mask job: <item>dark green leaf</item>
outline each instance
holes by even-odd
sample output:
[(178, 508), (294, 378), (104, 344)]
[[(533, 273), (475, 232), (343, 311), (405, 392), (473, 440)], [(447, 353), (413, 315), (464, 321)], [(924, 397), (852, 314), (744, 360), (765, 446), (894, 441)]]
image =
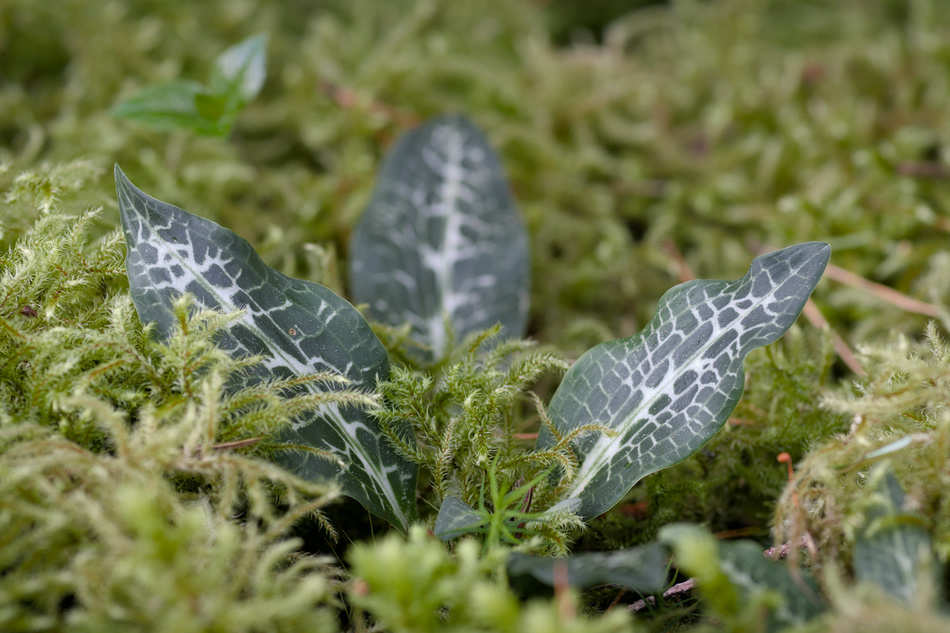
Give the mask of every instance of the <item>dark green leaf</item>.
[(434, 530), (435, 535), (444, 540), (449, 540), (478, 531), (486, 525), (486, 519), (465, 502), (455, 496), (448, 496), (443, 501), (436, 519)]
[(527, 322), (529, 271), (527, 232), (516, 210), (499, 159), (479, 130), (462, 116), (438, 117), (403, 138), (385, 160), (373, 198), (353, 232), (350, 259), (351, 288), (355, 301), (368, 304), (371, 317), (389, 325), (411, 324), (411, 338), (425, 349), (412, 351), (422, 362), (437, 362), (447, 355), (453, 334), (459, 341), (469, 334), (502, 323), (502, 336), (521, 337)]
[(651, 594), (662, 590), (666, 581), (667, 549), (657, 542), (633, 548), (608, 552), (589, 552), (563, 558), (538, 557), (514, 552), (509, 556), (507, 566), (509, 575), (513, 577), (528, 575), (552, 587), (555, 582), (555, 566), (562, 565), (566, 566), (568, 584), (573, 587), (587, 589), (606, 584), (619, 585), (644, 594)]
[(660, 529), (659, 540), (673, 547), (675, 564), (697, 579), (697, 587), (718, 615), (728, 618), (740, 615), (745, 608), (767, 608), (767, 631), (777, 631), (789, 626), (800, 626), (826, 609), (811, 573), (802, 569), (792, 569), (785, 563), (773, 561), (765, 557), (762, 546), (750, 541), (718, 542), (705, 528), (687, 524), (671, 524)]
[(721, 567), (739, 592), (740, 600), (747, 600), (756, 595), (765, 592), (775, 592), (780, 598), (780, 602), (769, 611), (768, 630), (776, 631), (788, 626), (801, 625), (824, 611), (826, 607), (821, 599), (817, 584), (809, 571), (802, 569), (792, 570), (786, 563), (773, 561), (765, 557), (761, 545), (750, 541), (720, 542)]
[[(327, 288), (311, 282), (289, 278), (266, 266), (248, 242), (225, 228), (153, 198), (136, 188), (116, 166), (115, 174), (119, 206), (128, 249), (126, 263), (132, 297), (142, 323), (156, 322), (160, 333), (167, 334), (173, 325), (171, 302), (183, 293), (190, 293), (201, 306), (229, 312), (243, 310), (245, 315), (217, 343), (236, 356), (264, 355), (257, 379), (288, 378), (327, 370), (346, 377), (358, 388), (373, 389), (377, 381), (389, 378), (388, 354), (357, 310)], [(285, 441), (327, 450), (340, 458), (346, 467), (304, 452), (284, 454), (283, 464), (303, 476), (316, 479), (338, 478), (345, 492), (362, 503), (367, 509), (405, 530), (415, 515), (416, 467), (397, 456), (383, 438), (377, 423), (361, 409), (330, 403), (314, 414), (297, 420)]]
[(931, 537), (920, 518), (904, 509), (905, 496), (893, 473), (886, 471), (875, 498), (878, 504), (869, 514), (872, 520), (869, 526), (861, 532), (855, 540), (853, 556), (856, 581), (873, 583), (882, 589), (885, 594), (909, 604), (917, 604), (921, 596), (933, 596), (935, 587), (940, 586), (941, 568), (933, 550)]
[[(776, 341), (795, 321), (822, 274), (831, 254), (828, 244), (807, 242), (756, 258), (745, 277), (731, 282), (695, 280), (670, 289), (661, 299), (653, 319), (640, 334), (599, 345), (586, 353), (571, 367), (552, 400), (548, 413), (555, 429), (562, 435), (584, 425), (603, 425), (616, 431), (615, 435), (587, 433), (572, 443), (581, 464), (563, 498), (581, 498), (580, 516), (588, 519), (611, 508), (644, 476), (684, 460), (696, 452), (721, 429), (741, 396), (744, 378), (743, 361), (749, 351)], [(546, 427), (539, 436), (538, 447), (547, 447), (556, 441)]]

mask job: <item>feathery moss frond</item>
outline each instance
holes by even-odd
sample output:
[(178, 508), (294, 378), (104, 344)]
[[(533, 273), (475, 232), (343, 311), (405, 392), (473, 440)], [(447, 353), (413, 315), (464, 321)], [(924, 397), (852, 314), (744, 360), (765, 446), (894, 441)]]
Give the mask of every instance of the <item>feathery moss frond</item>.
[[(525, 340), (496, 341), (498, 327), (471, 335), (452, 353), (450, 362), (430, 370), (413, 370), (405, 366), (394, 368), (388, 381), (379, 385), (382, 406), (374, 412), (396, 450), (420, 466), (430, 488), (434, 507), (451, 494), (474, 506), (484, 501), (489, 489), (488, 471), (500, 481), (539, 480), (533, 487), (543, 492), (533, 497), (543, 505), (553, 502), (554, 493), (541, 476), (557, 464), (566, 473), (572, 473), (577, 464), (568, 442), (580, 433), (600, 431), (598, 426), (583, 427), (549, 449), (539, 452), (530, 451), (517, 436), (533, 421), (527, 417), (534, 408), (543, 421), (547, 417), (539, 397), (526, 390), (545, 374), (566, 372), (568, 364), (551, 351), (535, 352), (536, 343)], [(577, 528), (576, 522), (560, 521), (556, 530), (549, 524), (543, 534), (559, 543), (559, 551), (563, 551), (565, 530)], [(395, 436), (392, 430), (405, 423), (410, 425), (418, 441), (415, 447)]]

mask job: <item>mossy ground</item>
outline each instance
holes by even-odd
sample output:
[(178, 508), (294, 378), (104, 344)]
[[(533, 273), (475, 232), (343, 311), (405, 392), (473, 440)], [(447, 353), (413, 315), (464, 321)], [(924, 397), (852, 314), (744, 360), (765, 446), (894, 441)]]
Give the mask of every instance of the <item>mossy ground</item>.
[[(109, 630), (121, 623), (142, 630), (324, 630), (365, 617), (339, 602), (338, 574), (285, 539), (295, 518), (308, 514), (316, 532), (334, 492), (287, 476), (266, 462), (267, 442), (217, 449), (273, 432), (292, 414), (276, 387), (258, 392), (253, 425), (240, 420), (248, 402), (229, 402), (220, 380), (236, 368), (207, 342), (220, 317), (206, 315), (162, 348), (147, 337), (128, 300), (110, 167), (116, 162), (147, 192), (227, 226), (250, 241), (275, 269), (347, 292), (340, 274), (352, 225), (369, 199), (382, 155), (400, 133), (429, 116), (457, 110), (472, 118), (498, 148), (530, 232), (534, 275), (529, 336), (569, 360), (596, 343), (640, 330), (663, 292), (687, 276), (735, 279), (759, 250), (816, 239), (833, 245), (832, 264), (927, 304), (913, 312), (871, 289), (825, 279), (813, 295), (831, 330), (821, 331), (803, 318), (781, 342), (748, 358), (746, 394), (725, 430), (694, 458), (639, 483), (625, 503), (578, 535), (577, 549), (607, 549), (639, 544), (672, 520), (703, 523), (715, 532), (815, 540), (821, 565), (847, 578), (852, 540), (866, 520), (869, 453), (907, 435), (914, 443), (885, 457), (932, 534), (937, 558), (947, 563), (949, 516), (943, 491), (947, 480), (946, 299), (950, 290), (950, 16), (940, 0), (875, 0), (859, 3), (756, 0), (677, 1), (623, 13), (611, 2), (596, 3), (604, 16), (581, 26), (570, 2), (289, 1), (221, 0), (187, 7), (147, 0), (8, 0), (0, 6), (0, 292), (0, 628), (12, 630)], [(111, 116), (110, 107), (142, 86), (176, 78), (202, 79), (216, 54), (255, 32), (270, 32), (268, 80), (227, 139), (155, 132)], [(410, 555), (433, 561), (414, 581), (447, 593), (463, 629), (462, 604), (484, 606), (468, 623), (486, 630), (545, 629), (564, 601), (523, 608), (494, 592), (492, 562), (443, 558), (418, 537), (400, 550), (368, 523), (365, 532), (335, 523), (343, 553), (349, 540), (384, 542), (395, 565)], [(830, 583), (835, 612), (816, 626), (856, 631), (868, 598)], [(396, 603), (360, 602), (358, 591), (346, 598), (399, 629)], [(835, 336), (854, 349), (869, 378), (856, 376), (835, 347)], [(545, 402), (557, 382), (556, 371), (531, 385)], [(528, 421), (535, 410), (527, 399), (512, 403), (512, 415)], [(788, 486), (782, 451), (800, 466), (795, 486)], [(902, 606), (876, 606), (881, 618), (900, 621)], [(613, 616), (599, 627), (651, 626)], [(585, 630), (582, 618), (557, 625)], [(192, 354), (207, 368), (193, 375)]]

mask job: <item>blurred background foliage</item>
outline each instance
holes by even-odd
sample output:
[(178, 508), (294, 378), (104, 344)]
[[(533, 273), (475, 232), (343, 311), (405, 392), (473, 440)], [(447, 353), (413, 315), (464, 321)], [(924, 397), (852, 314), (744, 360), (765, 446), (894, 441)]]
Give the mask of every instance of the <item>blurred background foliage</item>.
[[(531, 230), (535, 276), (530, 335), (576, 354), (607, 337), (632, 334), (647, 321), (660, 294), (678, 281), (676, 263), (663, 246), (672, 242), (698, 277), (733, 278), (743, 272), (756, 249), (809, 240), (828, 240), (834, 248), (833, 263), (925, 300), (941, 300), (950, 284), (950, 262), (943, 248), (949, 228), (947, 186), (950, 17), (935, 0), (850, 2), (735, 0), (662, 4), (631, 11), (639, 2), (514, 2), (494, 0), (479, 3), (342, 1), (261, 3), (245, 0), (181, 7), (147, 0), (43, 3), (9, 0), (0, 7), (0, 155), (8, 170), (87, 157), (105, 172), (116, 160), (144, 189), (231, 226), (263, 249), (269, 262), (291, 274), (308, 275), (307, 242), (332, 246), (344, 257), (350, 228), (368, 199), (380, 158), (395, 137), (423, 118), (449, 111), (463, 111), (482, 127), (502, 154), (514, 191)], [(177, 78), (203, 79), (217, 53), (257, 31), (272, 33), (265, 92), (245, 110), (229, 140), (153, 132), (109, 115), (109, 108), (144, 85)], [(924, 322), (863, 293), (826, 281), (815, 294), (835, 328), (852, 341), (892, 331), (919, 332)], [(106, 204), (105, 222), (116, 216), (109, 186), (104, 177), (81, 204)]]
[[(90, 219), (92, 236), (108, 234), (119, 222), (110, 174), (115, 161), (144, 191), (221, 223), (252, 241), (269, 264), (290, 275), (319, 280), (347, 293), (332, 258), (345, 258), (351, 228), (369, 199), (382, 156), (400, 134), (432, 115), (461, 111), (479, 125), (499, 151), (531, 235), (533, 282), (529, 336), (574, 359), (590, 346), (643, 328), (663, 292), (687, 277), (736, 278), (759, 251), (815, 239), (833, 247), (832, 264), (929, 304), (933, 314), (943, 314), (950, 285), (950, 16), (942, 0), (678, 0), (663, 3), (646, 0), (483, 0), (479, 3), (395, 0), (218, 0), (182, 5), (154, 0), (4, 0), (0, 5), (0, 185), (6, 194), (0, 241), (5, 250), (24, 234), (46, 204), (74, 211), (102, 205), (104, 211)], [(834, 351), (834, 335), (801, 321), (781, 343), (749, 357), (746, 395), (724, 432), (690, 461), (648, 478), (617, 511), (594, 521), (579, 548), (622, 547), (651, 538), (660, 525), (677, 519), (706, 523), (715, 531), (767, 536), (772, 510), (788, 479), (775, 455), (787, 451), (795, 461), (850, 425), (859, 405), (821, 407), (822, 394), (834, 391), (847, 400), (854, 374)], [(226, 139), (153, 131), (110, 115), (110, 108), (146, 85), (179, 78), (204, 79), (215, 56), (250, 35), (269, 33), (267, 82)], [(927, 318), (883, 300), (881, 294), (826, 278), (813, 296), (834, 332), (850, 345), (920, 339)], [(890, 404), (868, 418), (885, 427), (904, 410)], [(929, 393), (904, 407), (943, 411)], [(542, 383), (537, 390), (546, 398), (554, 384)], [(928, 372), (916, 365), (914, 378), (925, 381)]]

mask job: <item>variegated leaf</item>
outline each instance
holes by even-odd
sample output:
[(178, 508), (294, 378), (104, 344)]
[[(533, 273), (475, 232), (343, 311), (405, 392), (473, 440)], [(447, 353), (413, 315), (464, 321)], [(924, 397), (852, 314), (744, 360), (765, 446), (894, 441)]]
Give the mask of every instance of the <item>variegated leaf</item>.
[[(738, 402), (743, 389), (743, 360), (751, 350), (775, 342), (795, 321), (822, 274), (831, 254), (828, 244), (808, 242), (755, 258), (746, 276), (733, 282), (694, 280), (671, 289), (661, 299), (653, 319), (640, 334), (599, 345), (586, 353), (571, 367), (554, 396), (548, 411), (554, 428), (563, 435), (583, 425), (596, 424), (612, 428), (616, 434), (584, 434), (572, 444), (581, 464), (564, 497), (581, 499), (580, 516), (590, 518), (610, 509), (640, 478), (690, 457), (719, 431)], [(551, 432), (543, 429), (537, 444), (543, 448), (555, 442)]]
[(587, 589), (606, 584), (618, 585), (637, 592), (650, 593), (661, 591), (665, 586), (668, 554), (666, 546), (653, 542), (638, 547), (602, 552), (584, 552), (568, 557), (541, 557), (512, 551), (507, 560), (507, 573), (515, 581), (520, 577), (531, 577), (548, 586), (556, 586), (558, 582), (556, 570), (559, 565), (565, 567), (567, 584), (577, 589)]
[(855, 579), (859, 582), (868, 582), (878, 586), (885, 595), (912, 605), (920, 602), (922, 596), (926, 596), (932, 587), (939, 586), (943, 569), (934, 551), (931, 537), (924, 520), (906, 507), (905, 494), (893, 473), (888, 468), (871, 473), (869, 483), (880, 477), (877, 492), (870, 498), (877, 503), (870, 507), (868, 512), (869, 524), (855, 537), (853, 559)]
[[(217, 343), (235, 356), (262, 355), (265, 359), (258, 371), (258, 379), (285, 378), (329, 370), (352, 380), (352, 386), (373, 389), (377, 381), (388, 379), (389, 367), (386, 351), (358, 311), (331, 290), (312, 282), (292, 279), (266, 266), (247, 241), (217, 224), (151, 197), (134, 186), (116, 165), (115, 173), (118, 201), (128, 249), (126, 262), (132, 299), (142, 323), (155, 322), (160, 333), (165, 336), (173, 325), (171, 302), (185, 292), (193, 295), (201, 306), (229, 312), (244, 310), (243, 315)], [(340, 458), (346, 467), (306, 454), (286, 453), (280, 458), (284, 465), (302, 476), (315, 479), (338, 479), (345, 493), (361, 502), (368, 510), (405, 530), (415, 517), (416, 467), (400, 458), (384, 440), (377, 423), (357, 407), (328, 404), (312, 415), (296, 420), (285, 441), (327, 449)]]
[(350, 288), (355, 301), (368, 304), (372, 318), (391, 325), (411, 324), (411, 339), (424, 347), (411, 352), (422, 362), (437, 362), (448, 354), (452, 332), (459, 341), (468, 334), (502, 323), (502, 336), (522, 336), (527, 322), (529, 279), (528, 241), (526, 229), (516, 210), (499, 159), (477, 128), (461, 115), (439, 117), (405, 136), (385, 160), (374, 196), (355, 229), (350, 249)]

